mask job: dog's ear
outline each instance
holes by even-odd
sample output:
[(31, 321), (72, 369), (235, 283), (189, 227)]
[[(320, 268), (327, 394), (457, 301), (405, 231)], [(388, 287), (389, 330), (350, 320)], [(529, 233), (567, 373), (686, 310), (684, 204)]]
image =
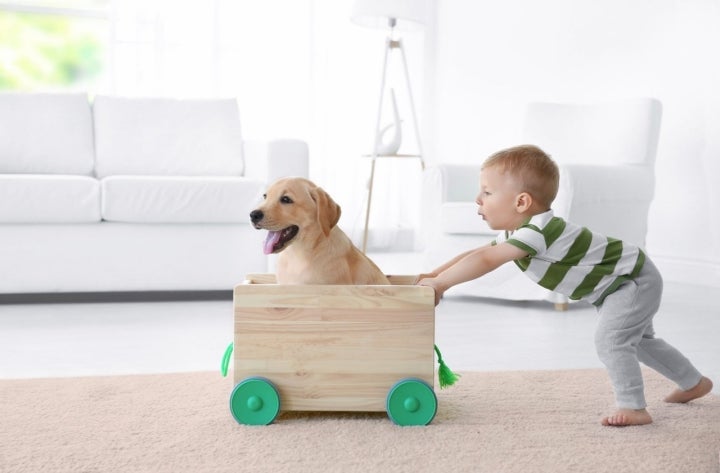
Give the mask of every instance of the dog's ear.
[(341, 208), (322, 188), (318, 187), (311, 191), (311, 195), (317, 206), (317, 219), (325, 236), (329, 236), (331, 229), (338, 223), (341, 213)]

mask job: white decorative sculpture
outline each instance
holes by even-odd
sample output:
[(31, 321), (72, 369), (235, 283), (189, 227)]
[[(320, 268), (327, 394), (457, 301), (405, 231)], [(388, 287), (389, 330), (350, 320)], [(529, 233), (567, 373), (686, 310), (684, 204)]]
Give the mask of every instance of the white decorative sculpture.
[[(398, 110), (394, 89), (390, 88), (390, 92), (392, 101), (394, 120), (394, 122), (386, 126), (381, 130), (377, 139), (376, 148), (376, 155), (381, 156), (393, 155), (397, 154), (402, 142), (402, 136), (401, 121)], [(392, 129), (394, 132), (390, 139), (386, 139), (386, 134), (387, 136)]]

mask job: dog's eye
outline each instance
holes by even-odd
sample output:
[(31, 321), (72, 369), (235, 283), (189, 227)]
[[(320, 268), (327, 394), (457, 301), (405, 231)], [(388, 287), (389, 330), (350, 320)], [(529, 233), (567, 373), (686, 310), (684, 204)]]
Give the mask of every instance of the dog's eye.
[(263, 199), (267, 199), (267, 194), (263, 194)]
[(284, 204), (291, 204), (293, 203), (292, 199), (287, 196), (283, 196), (280, 198), (280, 202)]

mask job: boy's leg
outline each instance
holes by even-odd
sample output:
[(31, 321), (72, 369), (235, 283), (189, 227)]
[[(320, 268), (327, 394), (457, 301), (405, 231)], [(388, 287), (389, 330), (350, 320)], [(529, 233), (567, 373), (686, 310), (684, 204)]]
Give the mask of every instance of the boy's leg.
[(654, 338), (654, 332), (651, 326), (643, 337), (638, 347), (638, 359), (643, 363), (677, 384), (681, 390), (687, 391), (698, 385), (702, 378), (701, 374), (683, 354), (663, 340), (658, 338)]
[(614, 293), (609, 295), (598, 309), (599, 319), (595, 337), (598, 356), (607, 368), (615, 393), (618, 410), (615, 414), (602, 419), (602, 424), (616, 426), (648, 424), (653, 420), (645, 409), (644, 386), (639, 361), (639, 347), (648, 329), (652, 330), (652, 319), (659, 307), (662, 294), (662, 279), (650, 262), (648, 272), (645, 267), (636, 279), (624, 283)]
[[(697, 386), (703, 378), (701, 374), (684, 355), (675, 348), (663, 340), (654, 337), (654, 330), (652, 320), (650, 320), (639, 343), (637, 351), (638, 359), (643, 363), (677, 384), (681, 391), (688, 391)], [(662, 278), (653, 263), (648, 259), (636, 281), (641, 294), (652, 292), (651, 288), (655, 286), (662, 288)]]
[(638, 302), (643, 302), (643, 298), (639, 297), (638, 284), (634, 281), (626, 281), (614, 293), (607, 296), (602, 305), (598, 307), (599, 316), (595, 336), (595, 343), (598, 356), (607, 368), (614, 390), (618, 409), (633, 410), (645, 409), (646, 405), (643, 380), (638, 357), (638, 346), (656, 308), (644, 303), (638, 308)]
[(662, 294), (662, 278), (652, 262), (648, 258), (638, 277), (621, 285), (616, 292), (608, 296), (599, 308), (599, 320), (596, 335), (596, 347), (600, 358), (607, 367), (615, 391), (619, 412), (603, 420), (604, 425), (627, 425), (653, 422), (645, 408), (644, 388), (639, 363), (640, 361), (677, 383), (681, 387), (664, 400), (671, 402), (687, 402), (707, 394), (712, 388), (712, 382), (701, 375), (689, 361), (677, 350), (662, 340), (654, 338), (652, 320), (659, 307)]

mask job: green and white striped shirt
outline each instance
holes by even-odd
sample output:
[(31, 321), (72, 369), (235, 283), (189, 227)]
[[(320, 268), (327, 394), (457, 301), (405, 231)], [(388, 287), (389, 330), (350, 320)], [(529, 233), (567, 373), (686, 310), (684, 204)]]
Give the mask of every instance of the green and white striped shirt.
[(574, 300), (582, 299), (598, 305), (623, 282), (636, 276), (640, 271), (645, 260), (644, 252), (637, 247), (593, 232), (584, 227), (568, 222), (554, 215), (552, 210), (535, 216), (513, 232), (502, 232), (492, 244), (507, 242), (529, 253), (527, 257), (515, 261), (518, 267), (532, 280), (543, 287), (562, 294)]

